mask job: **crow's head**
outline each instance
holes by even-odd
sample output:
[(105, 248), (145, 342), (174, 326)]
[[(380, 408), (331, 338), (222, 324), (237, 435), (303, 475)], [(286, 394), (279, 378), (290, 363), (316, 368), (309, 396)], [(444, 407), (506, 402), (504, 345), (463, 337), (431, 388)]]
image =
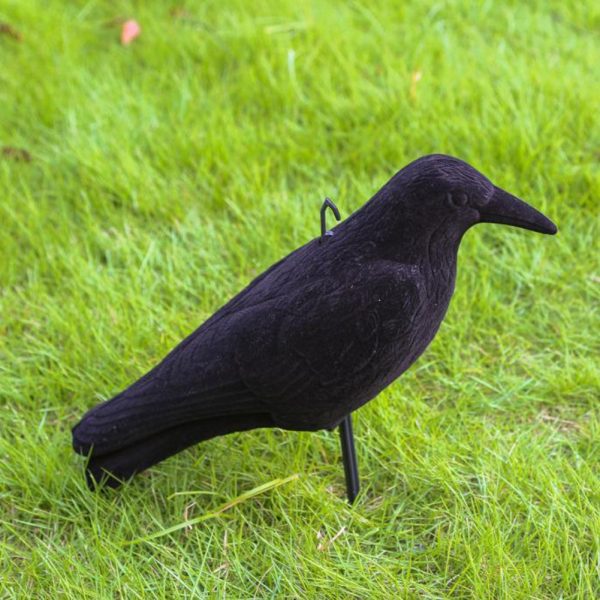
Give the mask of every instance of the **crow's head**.
[(464, 161), (450, 156), (436, 154), (422, 157), (411, 163), (399, 172), (386, 186), (388, 193), (402, 199), (401, 210), (407, 211), (424, 224), (430, 223), (432, 227), (438, 227), (442, 222), (458, 231), (463, 232), (471, 226), (482, 222), (501, 223), (548, 234), (555, 234), (557, 229), (553, 222), (538, 211), (521, 200), (491, 183), (488, 179)]

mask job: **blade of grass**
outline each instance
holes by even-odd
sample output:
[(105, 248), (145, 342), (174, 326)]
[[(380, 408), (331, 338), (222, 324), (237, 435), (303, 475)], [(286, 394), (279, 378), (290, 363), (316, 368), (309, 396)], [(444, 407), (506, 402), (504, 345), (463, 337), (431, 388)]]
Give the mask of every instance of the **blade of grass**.
[(150, 535), (130, 541), (124, 543), (123, 545), (130, 545), (144, 542), (152, 540), (216, 517), (233, 507), (250, 499), (295, 480), (300, 476), (297, 473), (285, 478), (278, 478), (256, 487), (227, 502), (214, 511), (179, 523)]

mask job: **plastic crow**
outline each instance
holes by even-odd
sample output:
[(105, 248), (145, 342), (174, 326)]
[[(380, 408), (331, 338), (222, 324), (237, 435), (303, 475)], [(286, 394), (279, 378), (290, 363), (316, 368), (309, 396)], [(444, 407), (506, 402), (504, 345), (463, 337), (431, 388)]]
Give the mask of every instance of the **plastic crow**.
[(556, 226), (537, 210), (499, 188), (467, 163), (449, 156), (433, 155), (418, 159), (401, 170), (361, 208), (336, 227), (323, 242), (315, 238), (266, 270), (176, 347), (156, 367), (115, 397), (91, 409), (73, 429), (74, 450), (89, 457), (87, 475), (90, 486), (104, 479), (108, 485), (117, 486), (121, 481), (196, 443), (220, 435), (263, 427), (277, 427), (292, 430), (315, 430), (335, 427), (350, 413), (374, 397), (397, 378), (422, 354), (437, 332), (454, 291), (458, 247), (465, 232), (477, 223), (501, 223), (548, 234), (556, 234)]

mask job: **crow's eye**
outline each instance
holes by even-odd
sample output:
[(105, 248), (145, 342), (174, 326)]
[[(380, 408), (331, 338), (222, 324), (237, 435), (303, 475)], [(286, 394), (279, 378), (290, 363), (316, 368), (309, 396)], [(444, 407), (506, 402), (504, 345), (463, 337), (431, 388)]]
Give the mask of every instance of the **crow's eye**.
[(455, 206), (460, 207), (465, 206), (468, 202), (468, 196), (463, 192), (448, 192), (447, 197), (449, 203)]

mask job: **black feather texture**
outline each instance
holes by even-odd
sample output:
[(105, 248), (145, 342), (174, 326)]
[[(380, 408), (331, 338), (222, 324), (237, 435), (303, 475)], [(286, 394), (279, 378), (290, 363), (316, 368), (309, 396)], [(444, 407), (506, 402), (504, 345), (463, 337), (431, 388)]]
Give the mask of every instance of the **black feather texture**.
[(499, 188), (465, 162), (441, 154), (420, 158), (397, 173), (369, 202), (339, 225), (322, 243), (313, 239), (264, 272), (174, 349), (160, 364), (116, 397), (91, 409), (73, 429), (74, 450), (90, 456), (88, 479), (93, 486), (104, 474), (116, 477), (109, 480), (111, 486), (197, 442), (230, 432), (274, 426), (292, 430), (331, 428), (394, 381), (422, 354), (437, 332), (448, 307), (454, 289), (457, 253), (461, 238), (471, 226), (481, 222), (504, 223), (546, 233), (556, 233), (554, 224), (533, 208)]

